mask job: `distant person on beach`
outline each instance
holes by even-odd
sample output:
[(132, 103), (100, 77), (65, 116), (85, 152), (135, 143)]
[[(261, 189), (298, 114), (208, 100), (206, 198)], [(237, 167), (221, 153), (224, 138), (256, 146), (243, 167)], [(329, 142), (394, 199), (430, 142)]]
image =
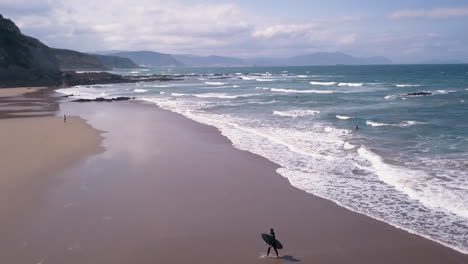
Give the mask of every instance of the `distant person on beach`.
[(354, 129), (357, 130), (359, 129), (358, 125), (355, 125)]
[(67, 120), (67, 119), (66, 115), (64, 115), (63, 120), (65, 124)]
[(279, 256), (276, 245), (276, 240), (275, 233), (273, 229), (272, 227), (270, 230), (270, 234), (273, 238), (273, 242), (269, 245), (267, 252), (267, 258), (269, 254), (272, 246), (276, 253), (276, 256), (279, 257)]

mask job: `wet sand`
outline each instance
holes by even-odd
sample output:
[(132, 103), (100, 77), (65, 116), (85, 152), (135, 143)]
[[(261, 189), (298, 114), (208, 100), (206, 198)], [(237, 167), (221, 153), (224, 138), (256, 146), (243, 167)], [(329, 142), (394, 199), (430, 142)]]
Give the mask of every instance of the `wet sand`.
[[(0, 255), (10, 263), (253, 263), (409, 263), (413, 264), (468, 263), (468, 256), (368, 217), (349, 211), (330, 202), (292, 187), (287, 180), (275, 172), (277, 165), (256, 155), (236, 149), (215, 128), (199, 124), (176, 114), (159, 109), (153, 105), (131, 102), (113, 103), (61, 104), (62, 111), (83, 117), (95, 128), (106, 131), (104, 142), (105, 151), (82, 161), (56, 176), (59, 180), (37, 204), (37, 209), (18, 223), (9, 241), (0, 247)], [(286, 248), (280, 251), (282, 259), (264, 258), (266, 247), (259, 236), (271, 227), (275, 228), (277, 237)]]
[[(20, 263), (5, 257), (5, 253), (9, 248), (8, 244), (16, 239), (16, 233), (20, 228), (20, 223), (25, 220), (31, 220), (32, 212), (36, 210), (38, 202), (56, 184), (54, 175), (61, 170), (74, 163), (79, 159), (102, 150), (100, 132), (94, 129), (82, 119), (78, 117), (70, 117), (65, 124), (61, 117), (51, 116), (57, 108), (56, 98), (48, 98), (45, 94), (44, 88), (15, 88), (11, 89), (0, 89), (0, 242), (0, 263)], [(38, 109), (30, 110), (36, 106)], [(40, 103), (43, 107), (37, 107)], [(30, 117), (36, 115), (41, 117)]]

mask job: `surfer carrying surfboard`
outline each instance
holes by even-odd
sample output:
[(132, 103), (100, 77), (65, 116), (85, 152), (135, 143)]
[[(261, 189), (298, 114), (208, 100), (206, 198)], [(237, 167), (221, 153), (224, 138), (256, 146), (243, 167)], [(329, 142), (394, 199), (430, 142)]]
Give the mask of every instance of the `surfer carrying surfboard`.
[(274, 239), (271, 239), (271, 243), (267, 244), (269, 245), (267, 252), (267, 258), (269, 254), (272, 247), (275, 251), (277, 257), (279, 257), (279, 255), (277, 249), (275, 233), (273, 229), (274, 228), (270, 228), (270, 236)]

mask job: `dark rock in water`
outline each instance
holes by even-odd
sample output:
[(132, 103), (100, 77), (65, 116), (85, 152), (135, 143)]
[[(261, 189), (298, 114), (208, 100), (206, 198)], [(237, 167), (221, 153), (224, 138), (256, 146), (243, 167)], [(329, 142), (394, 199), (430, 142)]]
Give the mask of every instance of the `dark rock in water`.
[(87, 72), (83, 73), (69, 72), (64, 72), (61, 79), (62, 83), (61, 85), (65, 87), (80, 85), (110, 84), (119, 83), (131, 83), (149, 81), (167, 81), (182, 80), (178, 78), (173, 78), (166, 75), (135, 76), (123, 76), (109, 73), (105, 72)]
[(78, 99), (71, 101), (74, 102), (107, 102), (120, 101), (124, 101), (128, 100), (135, 99), (135, 97), (123, 97), (107, 98), (97, 97), (99, 98), (91, 99)]
[(104, 84), (119, 83), (130, 82), (122, 77), (122, 76), (105, 72), (90, 72), (84, 73), (68, 72), (64, 72), (61, 77), (62, 85), (66, 87), (70, 86), (83, 85)]
[(52, 86), (57, 84), (60, 78), (60, 70), (55, 57), (50, 48), (45, 45), (36, 39), (22, 34), (19, 28), (10, 20), (4, 18), (0, 14), (0, 87), (31, 86)]
[(423, 96), (432, 95), (432, 93), (430, 92), (415, 92), (411, 93), (408, 93), (405, 95), (410, 96)]

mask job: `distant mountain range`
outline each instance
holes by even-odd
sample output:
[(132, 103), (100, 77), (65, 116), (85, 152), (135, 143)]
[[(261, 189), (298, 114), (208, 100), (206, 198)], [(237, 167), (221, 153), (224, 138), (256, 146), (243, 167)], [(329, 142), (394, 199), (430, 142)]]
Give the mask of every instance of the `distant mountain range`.
[(358, 65), (381, 64), (392, 64), (390, 60), (384, 57), (375, 57), (361, 58), (338, 52), (331, 53), (323, 52), (314, 53), (306, 55), (283, 58), (254, 58), (246, 59), (213, 55), (209, 56), (201, 56), (186, 54), (167, 54), (150, 51), (124, 51), (120, 52), (114, 51), (102, 51), (95, 54), (102, 54), (111, 55), (128, 58), (142, 66), (156, 67), (167, 66), (207, 67), (213, 67), (218, 66), (222, 67), (245, 66), (298, 66), (321, 65)]
[(435, 59), (437, 60), (429, 60), (421, 62), (421, 64), (463, 64), (468, 63), (458, 60), (439, 60)]
[(121, 52), (118, 52), (106, 54), (109, 55), (127, 58), (139, 65), (149, 67), (173, 66), (183, 66), (183, 63), (176, 60), (172, 55), (166, 54), (150, 51), (125, 51)]
[(102, 71), (121, 68), (127, 69), (140, 67), (130, 59), (116, 56), (102, 55), (91, 54), (74, 51), (72, 50), (51, 48), (52, 51), (56, 58), (60, 68), (63, 71)]
[(392, 61), (384, 57), (375, 57), (361, 58), (352, 56), (344, 53), (338, 52), (318, 52), (305, 55), (291, 57), (285, 58), (257, 58), (245, 60), (253, 65), (270, 66), (304, 66), (327, 65), (360, 65), (383, 64), (391, 64)]
[(184, 55), (172, 55), (175, 59), (184, 64), (184, 66), (199, 67), (203, 67), (226, 66), (244, 66), (248, 64), (245, 60), (237, 58), (230, 57), (216, 56), (213, 55), (209, 56)]

